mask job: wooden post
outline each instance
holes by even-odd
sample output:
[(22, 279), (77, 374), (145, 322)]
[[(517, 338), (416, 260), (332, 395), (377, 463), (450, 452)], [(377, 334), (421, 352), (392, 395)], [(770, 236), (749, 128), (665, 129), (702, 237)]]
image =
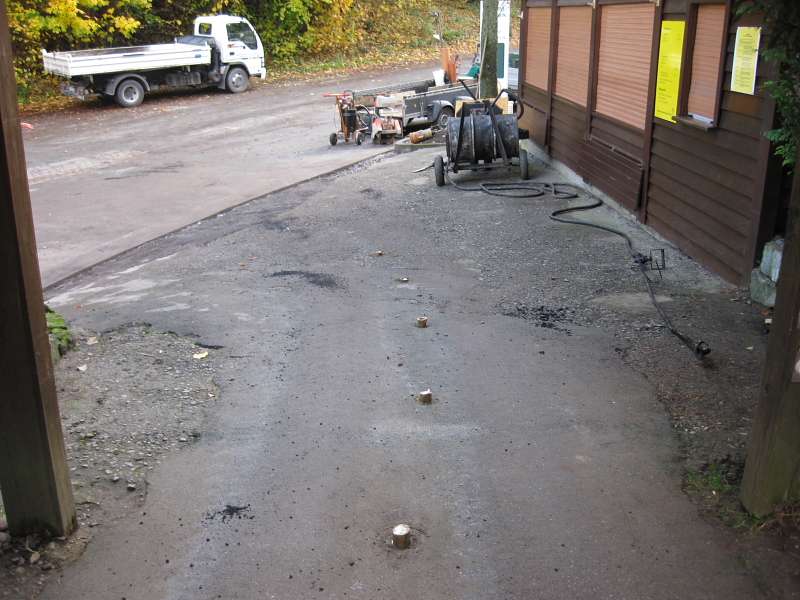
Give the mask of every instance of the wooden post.
[(800, 186), (800, 159), (795, 169), (786, 240), (777, 292), (777, 298), (772, 331), (770, 337), (760, 401), (756, 411), (748, 451), (741, 494), (742, 503), (753, 514), (761, 516), (771, 513), (780, 504), (800, 499)]
[(66, 535), (76, 528), (76, 519), (54, 382), (47, 331), (20, 125), (17, 108), (16, 88), (5, 2), (0, 2), (0, 486), (11, 534), (21, 535), (44, 530), (56, 535)]

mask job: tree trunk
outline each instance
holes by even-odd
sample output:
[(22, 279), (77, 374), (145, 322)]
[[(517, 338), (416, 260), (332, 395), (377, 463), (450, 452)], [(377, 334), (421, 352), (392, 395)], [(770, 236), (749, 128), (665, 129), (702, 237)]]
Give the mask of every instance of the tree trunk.
[(498, 0), (484, 0), (483, 5), (481, 34), (481, 60), (479, 82), (479, 98), (494, 98), (497, 94), (497, 32)]

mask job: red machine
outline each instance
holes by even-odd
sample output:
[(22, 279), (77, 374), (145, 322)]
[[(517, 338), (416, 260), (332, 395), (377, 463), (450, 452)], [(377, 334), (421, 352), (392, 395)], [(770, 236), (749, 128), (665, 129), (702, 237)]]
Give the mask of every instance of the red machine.
[(339, 130), (329, 136), (330, 145), (336, 145), (340, 139), (347, 143), (353, 141), (360, 146), (371, 129), (372, 113), (366, 106), (355, 104), (353, 92), (346, 91), (341, 93), (325, 93), (324, 97), (335, 97), (337, 118)]

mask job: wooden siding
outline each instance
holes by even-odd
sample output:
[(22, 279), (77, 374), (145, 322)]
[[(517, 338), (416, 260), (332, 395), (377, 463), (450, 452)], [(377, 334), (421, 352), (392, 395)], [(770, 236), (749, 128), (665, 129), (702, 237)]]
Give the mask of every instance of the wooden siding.
[(539, 145), (543, 147), (547, 144), (548, 124), (547, 120), (548, 116), (548, 97), (547, 93), (528, 84), (523, 84), (522, 89), (522, 99), (524, 106), (524, 113), (521, 121), (520, 126), (529, 130), (530, 138)]
[(599, 57), (595, 111), (643, 130), (647, 122), (647, 110), (650, 76), (653, 23), (655, 15), (655, 4), (641, 4), (603, 5), (600, 9), (600, 24)]
[(557, 97), (553, 101), (550, 125), (550, 151), (553, 157), (569, 166), (589, 183), (605, 192), (630, 210), (635, 211), (640, 203), (643, 170), (641, 160), (633, 157), (642, 155), (643, 141), (641, 133), (613, 122), (601, 116), (592, 117), (592, 135), (587, 139), (585, 135), (586, 125), (585, 108)]
[(586, 106), (588, 91), (591, 43), (592, 8), (588, 6), (576, 6), (559, 8), (558, 45), (556, 73), (555, 94), (582, 106)]
[[(653, 131), (646, 222), (688, 254), (730, 281), (739, 284), (746, 284), (751, 269), (761, 207), (759, 193), (763, 198), (764, 180), (760, 166), (765, 159), (762, 132), (768, 128), (769, 108), (764, 97), (738, 94), (729, 91), (733, 49), (736, 30), (735, 24), (727, 29), (726, 79), (722, 94), (718, 127), (705, 131), (682, 125), (656, 120)], [(759, 87), (763, 82), (764, 64), (759, 62)]]
[(544, 90), (548, 90), (548, 84), (550, 64), (551, 27), (552, 8), (528, 8), (528, 28), (526, 42), (526, 53), (525, 82)]
[[(759, 25), (758, 16), (748, 15), (726, 29), (725, 65), (723, 71), (717, 125), (707, 131), (679, 123), (655, 120), (648, 109), (644, 115), (644, 127), (634, 127), (622, 119), (596, 111), (589, 115), (583, 103), (563, 97), (558, 77), (559, 54), (556, 43), (551, 45), (552, 64), (548, 72), (553, 90), (522, 83), (521, 89), (525, 110), (523, 126), (534, 122), (535, 140), (589, 183), (604, 191), (694, 258), (726, 279), (737, 284), (746, 284), (760, 243), (770, 228), (768, 222), (772, 199), (766, 193), (769, 146), (762, 133), (773, 126), (774, 104), (760, 90), (769, 73), (768, 66), (760, 59), (758, 70), (758, 93), (754, 96), (729, 92), (736, 25)], [(688, 19), (688, 0), (662, 0), (662, 19)], [(556, 40), (564, 38), (563, 23), (556, 22), (551, 29)], [(687, 103), (691, 74), (685, 72), (683, 101)], [(652, 40), (653, 24), (651, 20), (640, 34)], [(643, 7), (628, 3), (617, 7), (635, 11)], [(600, 4), (595, 15), (616, 6)], [(587, 96), (592, 96), (592, 75), (590, 71)], [(599, 43), (590, 49), (592, 57), (601, 48)], [(644, 53), (652, 56), (652, 47)], [(658, 35), (652, 44), (657, 47)]]
[(726, 24), (726, 6), (721, 4), (700, 5), (697, 9), (697, 20), (691, 66), (691, 80), (688, 99), (688, 113), (696, 115), (700, 115), (712, 120), (717, 118), (716, 111), (719, 92), (720, 58), (725, 36)]

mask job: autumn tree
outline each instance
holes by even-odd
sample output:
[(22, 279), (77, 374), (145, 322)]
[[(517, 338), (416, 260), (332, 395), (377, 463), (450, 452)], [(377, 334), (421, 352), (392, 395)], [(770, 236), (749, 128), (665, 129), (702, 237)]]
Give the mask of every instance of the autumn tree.
[(150, 9), (151, 0), (73, 0), (9, 0), (7, 7), (15, 60), (15, 68), (18, 85), (23, 93), (34, 79), (41, 74), (41, 48), (62, 49), (72, 47), (80, 47), (90, 44), (107, 44), (130, 39), (141, 24), (140, 17)]

